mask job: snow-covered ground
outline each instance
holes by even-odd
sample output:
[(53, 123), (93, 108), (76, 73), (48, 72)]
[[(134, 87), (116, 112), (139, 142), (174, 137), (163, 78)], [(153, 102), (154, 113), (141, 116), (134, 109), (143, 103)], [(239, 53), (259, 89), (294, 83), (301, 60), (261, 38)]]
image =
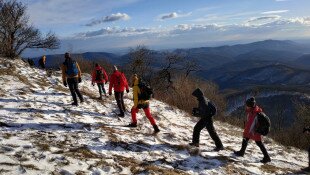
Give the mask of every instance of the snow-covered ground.
[[(258, 147), (251, 141), (244, 158), (236, 157), (232, 154), (232, 150), (237, 150), (241, 147), (242, 130), (226, 123), (215, 122), (216, 129), (226, 149), (219, 152), (213, 152), (214, 145), (206, 130), (202, 130), (200, 150), (186, 146), (191, 140), (193, 127), (198, 119), (191, 117), (183, 111), (174, 108), (154, 99), (150, 102), (152, 113), (156, 120), (161, 132), (155, 136), (152, 135), (153, 129), (146, 117), (139, 111), (137, 128), (123, 127), (131, 122), (129, 111), (124, 118), (116, 118), (117, 106), (113, 97), (106, 97), (101, 101), (97, 100), (98, 92), (96, 87), (91, 86), (89, 75), (85, 74), (80, 86), (85, 98), (85, 102), (76, 108), (71, 106), (72, 99), (67, 88), (63, 87), (59, 73), (55, 73), (49, 78), (44, 71), (28, 67), (21, 61), (6, 61), (0, 58), (0, 170), (0, 174), (90, 174), (94, 175), (105, 174), (248, 174), (302, 174), (299, 170), (307, 165), (307, 153), (298, 149), (281, 146), (270, 139), (265, 139), (266, 146), (272, 158), (272, 162), (264, 165), (258, 161), (263, 157)], [(131, 94), (125, 94), (125, 100), (127, 111), (132, 107)]]

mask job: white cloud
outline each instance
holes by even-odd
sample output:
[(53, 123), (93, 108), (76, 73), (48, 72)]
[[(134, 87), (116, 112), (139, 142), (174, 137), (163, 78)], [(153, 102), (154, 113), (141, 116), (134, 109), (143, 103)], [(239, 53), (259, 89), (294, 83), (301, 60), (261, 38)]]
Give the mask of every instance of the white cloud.
[(277, 14), (289, 12), (289, 10), (276, 10), (274, 11), (270, 11), (262, 12), (261, 14), (269, 15), (270, 14)]
[(124, 13), (115, 13), (117, 14), (112, 14), (109, 16), (103, 17), (102, 19), (96, 20), (93, 21), (85, 25), (88, 26), (92, 26), (107, 22), (111, 22), (121, 20), (129, 20), (130, 18), (130, 16), (128, 14)]
[(138, 1), (140, 0), (123, 0), (121, 1), (109, 0), (53, 0), (19, 0), (28, 5), (28, 12), (30, 16), (30, 20), (36, 25), (41, 26), (59, 25), (63, 26), (64, 25), (81, 24), (86, 23), (92, 19), (99, 14), (105, 11), (110, 11), (115, 8), (121, 7)]
[(160, 20), (163, 20), (177, 18), (186, 17), (191, 15), (191, 12), (182, 14), (183, 13), (171, 12), (173, 13), (163, 14), (159, 15)]
[(257, 22), (263, 22), (261, 21), (269, 22), (269, 20), (277, 20), (281, 18), (281, 16), (277, 15), (272, 15), (270, 16), (264, 16), (251, 18), (251, 19), (247, 21), (248, 23)]
[(148, 28), (138, 28), (140, 29), (132, 28), (123, 28), (123, 29), (116, 27), (108, 27), (98, 30), (85, 32), (76, 34), (76, 37), (80, 38), (81, 37), (89, 38), (90, 37), (105, 36), (109, 35), (120, 36), (128, 36), (133, 35), (144, 34), (152, 31), (152, 29)]

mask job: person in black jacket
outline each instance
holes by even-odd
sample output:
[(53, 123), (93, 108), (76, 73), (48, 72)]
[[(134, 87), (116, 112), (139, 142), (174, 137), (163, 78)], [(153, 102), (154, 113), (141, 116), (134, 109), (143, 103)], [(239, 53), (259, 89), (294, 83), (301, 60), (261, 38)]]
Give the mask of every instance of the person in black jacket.
[(216, 146), (215, 151), (219, 151), (224, 149), (223, 145), (220, 139), (215, 130), (213, 123), (213, 117), (216, 113), (216, 109), (214, 105), (210, 100), (205, 97), (204, 96), (203, 92), (198, 88), (191, 94), (196, 97), (199, 103), (199, 104), (198, 108), (193, 108), (193, 110), (192, 114), (197, 117), (201, 118), (197, 123), (194, 128), (192, 141), (193, 142), (189, 144), (193, 146), (199, 147), (199, 143), (200, 133), (203, 128), (206, 127), (209, 133), (209, 134), (215, 143)]

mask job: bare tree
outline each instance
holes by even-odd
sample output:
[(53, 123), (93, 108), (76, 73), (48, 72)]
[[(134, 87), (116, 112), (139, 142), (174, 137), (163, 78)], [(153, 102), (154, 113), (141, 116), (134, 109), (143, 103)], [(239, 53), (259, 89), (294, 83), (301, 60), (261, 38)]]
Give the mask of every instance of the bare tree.
[(140, 76), (150, 80), (152, 76), (152, 72), (153, 72), (151, 67), (152, 61), (152, 55), (151, 57), (152, 51), (147, 48), (144, 46), (137, 46), (136, 48), (132, 49), (131, 50), (129, 54), (130, 59), (129, 66), (130, 71), (129, 69), (130, 74), (137, 74)]
[(200, 68), (196, 60), (187, 60), (184, 65), (185, 75), (187, 77), (189, 76), (191, 72), (195, 72), (199, 70)]
[(12, 58), (19, 56), (25, 49), (32, 48), (57, 49), (59, 46), (59, 42), (58, 38), (54, 34), (50, 32), (43, 37), (40, 31), (31, 25), (29, 25), (29, 19), (26, 13), (26, 6), (20, 2), (13, 0), (0, 0), (0, 51), (3, 55)]

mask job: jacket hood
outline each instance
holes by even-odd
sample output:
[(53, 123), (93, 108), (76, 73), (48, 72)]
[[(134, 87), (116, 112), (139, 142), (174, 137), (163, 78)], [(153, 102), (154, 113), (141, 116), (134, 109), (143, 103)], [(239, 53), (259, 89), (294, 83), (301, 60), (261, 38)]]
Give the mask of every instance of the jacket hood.
[(197, 89), (193, 91), (192, 95), (198, 98), (202, 98), (204, 95), (200, 88), (197, 88)]
[(245, 111), (250, 112), (259, 113), (263, 111), (262, 108), (261, 108), (257, 105), (256, 104), (253, 108), (249, 108)]
[(95, 69), (97, 70), (101, 70), (102, 69), (101, 66), (96, 66)]

